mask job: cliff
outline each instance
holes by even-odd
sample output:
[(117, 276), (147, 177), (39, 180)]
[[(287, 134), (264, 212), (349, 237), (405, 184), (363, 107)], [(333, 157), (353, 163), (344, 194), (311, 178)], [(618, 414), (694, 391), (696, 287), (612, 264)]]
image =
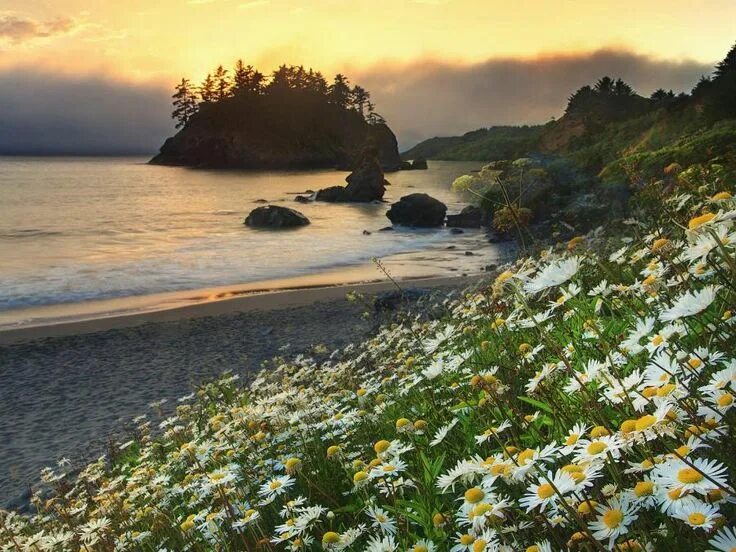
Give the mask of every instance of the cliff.
[(159, 152), (150, 162), (154, 164), (210, 168), (286, 169), (337, 168), (347, 170), (352, 168), (366, 144), (371, 143), (378, 151), (380, 163), (385, 171), (399, 170), (400, 161), (396, 136), (385, 123), (369, 124), (357, 111), (343, 108), (327, 101), (323, 95), (306, 90), (284, 90), (277, 94), (227, 98), (216, 102), (204, 102), (198, 111), (176, 135), (166, 140)]

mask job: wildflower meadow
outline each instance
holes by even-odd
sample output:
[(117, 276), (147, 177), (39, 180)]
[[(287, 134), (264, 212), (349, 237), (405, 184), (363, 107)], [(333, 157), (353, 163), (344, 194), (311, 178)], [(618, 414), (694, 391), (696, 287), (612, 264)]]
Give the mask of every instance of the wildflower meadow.
[(79, 471), (60, 465), (43, 473), (48, 489), (34, 496), (34, 515), (0, 512), (0, 549), (11, 551), (344, 550), (434, 552), (666, 550), (735, 552), (736, 548), (734, 397), (736, 390), (736, 206), (732, 184), (715, 170), (706, 169), (671, 190), (643, 189), (630, 219), (557, 244), (540, 247), (501, 269), (494, 279), (455, 298), (441, 297), (431, 309), (418, 309), (381, 328), (371, 340), (316, 358), (307, 355), (278, 360), (243, 386), (237, 368), (180, 400), (175, 413), (156, 427), (140, 416), (136, 438)]

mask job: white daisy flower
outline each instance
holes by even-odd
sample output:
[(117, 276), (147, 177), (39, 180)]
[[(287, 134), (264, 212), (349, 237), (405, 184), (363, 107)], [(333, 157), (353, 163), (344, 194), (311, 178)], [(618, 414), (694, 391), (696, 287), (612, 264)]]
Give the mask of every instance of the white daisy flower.
[(675, 300), (672, 306), (662, 312), (659, 317), (661, 321), (667, 322), (694, 315), (706, 309), (714, 301), (721, 286), (713, 285), (709, 285), (695, 292), (688, 291)]
[(558, 469), (554, 476), (551, 471), (547, 473), (547, 477), (540, 477), (537, 483), (530, 485), (527, 489), (527, 494), (519, 500), (519, 505), (524, 508), (528, 512), (538, 507), (543, 512), (549, 506), (555, 506), (557, 501), (575, 488), (575, 482), (570, 474)]
[(545, 290), (565, 283), (577, 273), (581, 265), (581, 259), (578, 257), (572, 257), (551, 263), (543, 268), (530, 280), (524, 284), (524, 290), (528, 293), (535, 294)]
[(720, 517), (719, 510), (716, 506), (699, 501), (693, 501), (683, 505), (673, 515), (673, 517), (681, 520), (694, 529), (701, 529), (705, 531), (710, 531), (713, 527), (715, 523)]
[(618, 536), (628, 533), (629, 525), (638, 518), (637, 512), (639, 507), (633, 503), (625, 495), (621, 498), (612, 498), (607, 505), (598, 505), (597, 509), (598, 513), (596, 520), (589, 525), (589, 529), (593, 532), (593, 537), (598, 540), (603, 540), (608, 539), (608, 545), (610, 549)]

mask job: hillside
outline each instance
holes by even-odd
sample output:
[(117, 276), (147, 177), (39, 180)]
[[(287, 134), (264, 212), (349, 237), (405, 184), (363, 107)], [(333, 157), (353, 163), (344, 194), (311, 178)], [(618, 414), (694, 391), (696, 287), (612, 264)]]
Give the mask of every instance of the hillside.
[(338, 75), (330, 86), (319, 73), (299, 67), (280, 67), (265, 85), (265, 76), (252, 69), (239, 66), (232, 81), (227, 78), (227, 71), (219, 67), (213, 79), (210, 75), (196, 92), (184, 78), (174, 94), (174, 116), (182, 130), (165, 141), (159, 153), (150, 162), (154, 164), (215, 168), (275, 169), (350, 168), (368, 143), (376, 147), (384, 170), (398, 170), (400, 162), (396, 137), (380, 116), (373, 111), (369, 93), (358, 86), (350, 88), (345, 77)]
[(535, 147), (543, 133), (544, 126), (538, 125), (517, 127), (511, 126), (498, 126), (472, 131), (457, 137), (435, 137), (424, 141), (401, 154), (403, 159), (429, 159), (491, 161), (523, 156), (530, 148)]
[(422, 156), (429, 159), (491, 161), (531, 156), (538, 154), (562, 158), (575, 164), (579, 169), (608, 181), (621, 181), (634, 170), (644, 179), (661, 175), (662, 168), (672, 163), (689, 165), (718, 158), (731, 162), (736, 158), (736, 94), (736, 56), (734, 47), (722, 62), (717, 65), (712, 78), (701, 80), (689, 94), (674, 94), (660, 89), (648, 98), (641, 96), (622, 80), (604, 77), (592, 86), (584, 86), (571, 95), (565, 113), (558, 119), (542, 126), (496, 127), (474, 131), (458, 137), (433, 138), (420, 143), (402, 154), (404, 159)]

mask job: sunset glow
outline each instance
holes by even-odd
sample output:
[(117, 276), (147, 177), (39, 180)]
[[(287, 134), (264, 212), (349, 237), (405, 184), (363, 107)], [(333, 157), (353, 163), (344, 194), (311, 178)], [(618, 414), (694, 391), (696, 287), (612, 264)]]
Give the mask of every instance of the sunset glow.
[(523, 0), (511, 3), (498, 0), (312, 0), (160, 0), (105, 1), (90, 4), (87, 0), (4, 0), (0, 12), (0, 67), (30, 65), (73, 73), (102, 72), (132, 79), (170, 79), (184, 73), (198, 79), (218, 61), (229, 64), (239, 57), (267, 70), (283, 62), (313, 66), (328, 71), (427, 58), (469, 63), (497, 57), (534, 57), (551, 53), (588, 51), (604, 48), (626, 49), (657, 58), (686, 59), (710, 63), (719, 58), (732, 42), (736, 5), (732, 0), (713, 0), (703, 4), (685, 0), (629, 0), (592, 2)]

